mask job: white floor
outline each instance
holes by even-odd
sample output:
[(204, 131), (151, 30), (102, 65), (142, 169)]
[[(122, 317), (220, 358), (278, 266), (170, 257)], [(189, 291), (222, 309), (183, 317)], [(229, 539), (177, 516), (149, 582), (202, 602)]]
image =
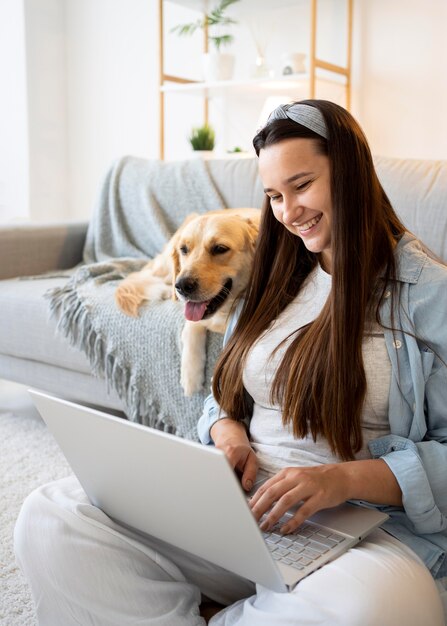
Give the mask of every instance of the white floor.
[(6, 626), (36, 626), (34, 607), (28, 586), (15, 562), (13, 551), (13, 529), (21, 504), (25, 498), (35, 487), (55, 479), (68, 475), (70, 471), (65, 459), (31, 402), (25, 387), (0, 380), (0, 575), (0, 624)]

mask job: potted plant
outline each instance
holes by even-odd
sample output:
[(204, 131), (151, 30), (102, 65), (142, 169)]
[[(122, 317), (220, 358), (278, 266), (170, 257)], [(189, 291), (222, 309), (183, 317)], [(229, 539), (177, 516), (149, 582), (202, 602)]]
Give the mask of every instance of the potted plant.
[(224, 14), (229, 6), (239, 2), (239, 0), (220, 0), (219, 4), (213, 10), (208, 13), (204, 13), (203, 17), (191, 23), (176, 26), (171, 30), (181, 35), (191, 35), (198, 29), (208, 29), (208, 42), (214, 45), (215, 51), (210, 51), (203, 54), (203, 72), (205, 81), (209, 82), (223, 80), (228, 80), (232, 78), (234, 67), (234, 55), (221, 52), (221, 47), (228, 45), (233, 42), (234, 36), (223, 30), (227, 27), (238, 22)]
[(204, 158), (208, 158), (211, 154), (214, 148), (215, 142), (215, 132), (211, 125), (205, 124), (202, 126), (193, 128), (189, 137), (189, 141), (194, 151), (199, 151), (201, 156)]
[(239, 146), (236, 146), (231, 149), (227, 150), (227, 156), (235, 158), (244, 158), (253, 156), (252, 153), (247, 151)]

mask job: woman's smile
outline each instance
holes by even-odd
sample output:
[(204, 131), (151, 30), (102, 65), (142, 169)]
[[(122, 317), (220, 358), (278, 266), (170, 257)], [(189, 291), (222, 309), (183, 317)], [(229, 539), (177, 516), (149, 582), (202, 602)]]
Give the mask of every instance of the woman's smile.
[(301, 235), (306, 236), (312, 230), (313, 230), (315, 226), (319, 223), (323, 215), (321, 212), (320, 215), (317, 216), (304, 223), (300, 222), (302, 223), (293, 222), (292, 225), (296, 227), (299, 231)]

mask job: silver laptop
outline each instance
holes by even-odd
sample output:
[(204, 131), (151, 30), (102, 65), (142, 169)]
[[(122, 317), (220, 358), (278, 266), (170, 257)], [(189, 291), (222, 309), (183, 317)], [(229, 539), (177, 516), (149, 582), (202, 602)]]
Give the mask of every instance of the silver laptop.
[(387, 515), (370, 508), (347, 504), (317, 513), (291, 535), (281, 536), (276, 529), (266, 534), (261, 531), (247, 504), (246, 497), (234, 472), (223, 453), (212, 446), (205, 446), (89, 408), (35, 391), (29, 390), (34, 402), (92, 503), (118, 522), (169, 543), (275, 591), (288, 592), (302, 579), (358, 542), (387, 519)]

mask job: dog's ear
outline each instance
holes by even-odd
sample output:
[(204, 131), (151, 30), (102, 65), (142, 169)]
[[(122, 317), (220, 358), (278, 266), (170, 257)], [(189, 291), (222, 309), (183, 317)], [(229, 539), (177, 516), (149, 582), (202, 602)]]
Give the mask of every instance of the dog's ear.
[(244, 221), (246, 225), (246, 236), (247, 236), (251, 251), (254, 252), (255, 247), (259, 231), (259, 222), (257, 222), (251, 218), (245, 218)]
[(180, 271), (180, 260), (179, 253), (178, 249), (176, 245), (174, 245), (171, 250), (172, 266), (172, 300), (176, 300), (178, 299), (175, 287), (176, 280), (178, 275)]
[(181, 225), (173, 236), (169, 242), (170, 253), (172, 261), (172, 299), (177, 301), (177, 294), (175, 288), (176, 279), (180, 271), (180, 257), (178, 248), (182, 233), (186, 225), (194, 219), (200, 215), (197, 213), (192, 213), (187, 216)]
[(177, 230), (174, 236), (179, 236), (186, 225), (194, 219), (200, 216), (199, 215), (198, 213), (190, 213), (184, 220), (180, 226)]

